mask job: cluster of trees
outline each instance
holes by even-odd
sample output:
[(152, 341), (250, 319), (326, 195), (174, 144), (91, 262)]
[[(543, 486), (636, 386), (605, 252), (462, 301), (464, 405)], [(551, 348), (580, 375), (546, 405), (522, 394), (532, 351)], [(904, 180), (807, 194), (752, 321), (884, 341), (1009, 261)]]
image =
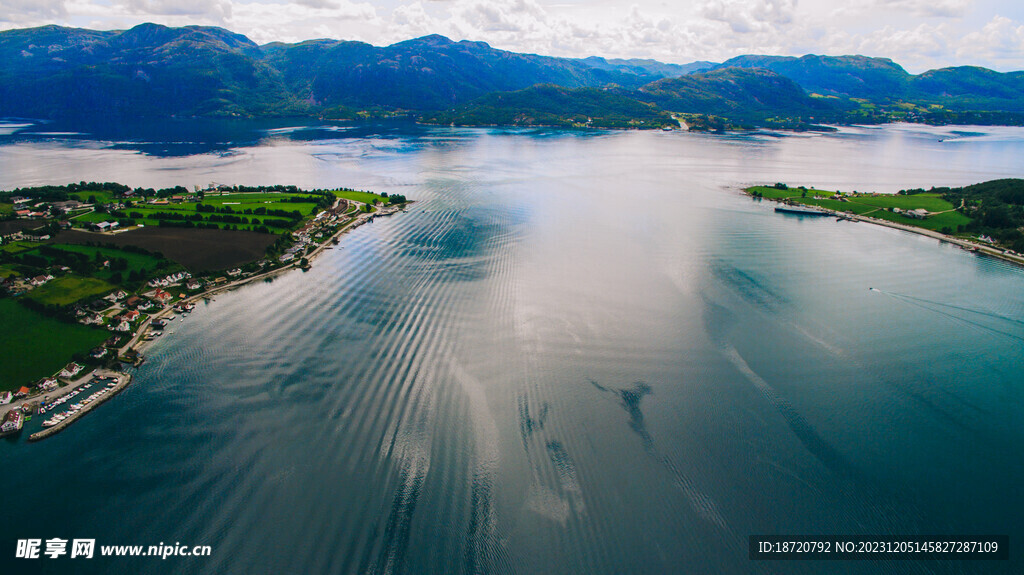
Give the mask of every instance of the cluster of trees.
[(70, 199), (70, 194), (85, 192), (94, 192), (99, 191), (108, 192), (115, 195), (121, 195), (132, 190), (129, 186), (113, 182), (82, 182), (63, 185), (52, 185), (18, 188), (8, 191), (0, 191), (0, 200), (8, 200), (12, 197), (20, 196), (37, 200), (50, 202), (65, 201)]
[(133, 191), (137, 196), (168, 198), (167, 197), (188, 195), (191, 192), (186, 188), (180, 185), (175, 187), (158, 189), (136, 187)]
[[(973, 220), (964, 227), (964, 231), (987, 235), (1000, 243), (1008, 246), (1015, 251), (1024, 253), (1024, 235), (1021, 231), (1024, 226), (1024, 179), (1009, 179), (995, 180), (958, 188), (940, 187), (926, 190), (930, 193), (937, 193)], [(909, 195), (927, 192), (922, 188), (900, 190), (900, 194)]]
[(293, 185), (280, 185), (258, 186), (234, 185), (236, 186), (224, 186), (218, 189), (221, 191), (241, 193), (307, 193)]
[(201, 221), (197, 222), (189, 220), (182, 221), (176, 220), (160, 219), (158, 222), (159, 227), (191, 228), (202, 229), (220, 229), (217, 223), (205, 223)]
[(21, 304), (42, 314), (66, 322), (74, 322), (76, 318), (72, 306), (63, 306), (52, 303), (48, 304), (44, 304), (30, 298), (24, 297), (18, 299)]
[[(245, 210), (249, 213), (283, 215), (291, 219), (277, 219), (267, 218), (263, 220), (230, 214), (213, 213), (205, 217), (201, 213), (187, 214), (176, 212), (154, 212), (146, 215), (147, 219), (158, 220), (160, 227), (193, 227), (203, 229), (238, 229), (237, 225), (253, 225), (253, 231), (264, 233), (274, 233), (268, 228), (291, 229), (302, 216), (300, 212), (288, 212), (281, 210), (267, 210), (262, 207), (255, 210)], [(217, 224), (231, 224), (232, 226), (221, 226)]]
[(318, 207), (325, 209), (332, 206), (335, 200), (335, 196), (329, 192), (324, 192), (320, 193), (313, 193), (317, 197), (299, 196), (290, 196), (280, 200), (283, 203), (316, 203)]

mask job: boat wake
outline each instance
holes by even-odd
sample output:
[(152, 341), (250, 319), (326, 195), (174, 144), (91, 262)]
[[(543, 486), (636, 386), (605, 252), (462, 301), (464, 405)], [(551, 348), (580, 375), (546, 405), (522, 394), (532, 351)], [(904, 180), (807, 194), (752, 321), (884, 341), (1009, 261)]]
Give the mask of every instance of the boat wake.
[[(988, 311), (975, 309), (883, 290), (871, 287), (869, 290), (888, 296), (895, 300), (948, 318), (954, 322), (969, 326), (994, 334), (1010, 338), (1024, 343), (1024, 335), (1017, 334), (982, 323), (968, 317), (984, 318), (1024, 327), (1024, 321)], [(958, 315), (957, 311), (968, 315)]]

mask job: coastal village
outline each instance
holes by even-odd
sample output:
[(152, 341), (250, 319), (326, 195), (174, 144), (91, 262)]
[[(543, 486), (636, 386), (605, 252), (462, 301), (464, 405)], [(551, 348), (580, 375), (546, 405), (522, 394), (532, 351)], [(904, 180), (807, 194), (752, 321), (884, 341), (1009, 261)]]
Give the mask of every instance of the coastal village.
[[(754, 186), (744, 189), (745, 193), (757, 200), (764, 199), (777, 202), (776, 212), (801, 216), (831, 216), (841, 221), (870, 223), (931, 237), (978, 255), (993, 257), (1024, 266), (1024, 255), (1020, 251), (1020, 242), (1014, 244), (1015, 249), (1007, 242), (999, 242), (982, 227), (972, 226), (972, 220), (983, 220), (980, 213), (983, 202), (963, 197), (955, 204), (947, 201), (938, 191), (910, 190), (895, 194), (882, 194), (875, 192), (844, 192), (836, 190), (821, 190), (805, 186), (791, 187), (783, 183), (777, 183), (771, 186)], [(974, 187), (983, 187), (990, 184), (984, 183)]]
[[(344, 192), (332, 192), (331, 199), (294, 221), (291, 231), (281, 235), (263, 258), (222, 270), (194, 274), (178, 265), (173, 272), (138, 281), (139, 290), (116, 288), (95, 297), (84, 298), (60, 309), (65, 320), (106, 330), (110, 337), (56, 372), (0, 393), (0, 436), (19, 434), (33, 417), (42, 419), (41, 429), (28, 438), (37, 441), (58, 432), (125, 388), (131, 382), (131, 375), (123, 371), (122, 364), (138, 366), (144, 361), (143, 346), (159, 337), (173, 320), (185, 320), (200, 301), (214, 294), (297, 267), (307, 269), (312, 258), (337, 243), (339, 234), (380, 217), (393, 214), (405, 207), (405, 198), (351, 191), (347, 199)], [(43, 220), (62, 229), (85, 227), (99, 242), (143, 225), (124, 225), (116, 217), (75, 224), (61, 218), (71, 213), (95, 214), (96, 206), (73, 200), (47, 202), (14, 196), (14, 217), (23, 220)], [(7, 298), (24, 298), (52, 283), (74, 275), (70, 266), (54, 264), (40, 268), (37, 274), (29, 277), (12, 273), (0, 278), (0, 289)], [(234, 200), (226, 204), (243, 205), (247, 199), (244, 192), (219, 188), (216, 184), (191, 194), (176, 194), (169, 197), (136, 198), (130, 207), (181, 204), (201, 205), (212, 196)], [(0, 236), (0, 247), (51, 240), (46, 230), (37, 228), (32, 234), (19, 229)], [(262, 191), (251, 193), (270, 198), (263, 203), (300, 200), (304, 198), (291, 195), (277, 199)], [(103, 214), (116, 214), (129, 206), (114, 202), (101, 208)], [(106, 260), (96, 262), (98, 269), (107, 270), (117, 262)]]

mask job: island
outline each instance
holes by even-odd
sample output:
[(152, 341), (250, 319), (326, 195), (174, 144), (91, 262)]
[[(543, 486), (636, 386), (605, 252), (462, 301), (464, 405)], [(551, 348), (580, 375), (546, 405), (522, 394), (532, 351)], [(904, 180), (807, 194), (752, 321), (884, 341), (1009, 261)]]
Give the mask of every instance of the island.
[(835, 216), (840, 219), (869, 222), (933, 237), (959, 246), (969, 251), (1024, 265), (1024, 184), (1024, 179), (1009, 178), (989, 181), (962, 187), (941, 187), (906, 189), (894, 194), (817, 189), (812, 186), (793, 186), (783, 183), (748, 187), (744, 190), (750, 197), (780, 202), (775, 211), (810, 216)]
[(116, 183), (82, 183), (24, 188), (0, 192), (0, 345), (13, 360), (0, 363), (0, 435), (18, 433), (33, 416), (47, 417), (43, 430), (29, 439), (40, 439), (56, 433), (128, 385), (132, 378), (122, 370), (123, 363), (138, 365), (144, 360), (139, 347), (158, 337), (171, 318), (188, 316), (200, 298), (294, 268), (309, 269), (312, 258), (337, 243), (339, 234), (399, 211), (409, 203), (403, 195), (378, 194), (346, 188), (305, 190), (292, 186), (233, 186), (217, 185), (157, 189), (132, 187)]

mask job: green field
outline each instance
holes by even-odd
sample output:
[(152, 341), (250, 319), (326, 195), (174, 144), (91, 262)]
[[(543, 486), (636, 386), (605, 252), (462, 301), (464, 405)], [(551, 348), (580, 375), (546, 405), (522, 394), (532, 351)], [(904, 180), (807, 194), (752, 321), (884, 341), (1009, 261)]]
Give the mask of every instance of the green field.
[(23, 240), (12, 242), (0, 246), (0, 251), (4, 251), (13, 254), (21, 253), (32, 250), (38, 247), (39, 244), (35, 242), (31, 242)]
[(96, 190), (98, 191), (86, 191), (70, 193), (68, 196), (84, 203), (89, 203), (90, 196), (94, 197), (95, 201), (98, 203), (114, 203), (116, 200), (112, 192)]
[[(137, 204), (120, 210), (129, 217), (135, 216), (136, 223), (148, 226), (158, 226), (159, 219), (149, 217), (161, 213), (174, 213), (187, 217), (191, 217), (198, 213), (203, 216), (203, 224), (214, 223), (221, 229), (255, 230), (264, 225), (276, 233), (282, 233), (289, 230), (293, 227), (267, 224), (265, 220), (278, 221), (288, 220), (283, 216), (275, 215), (244, 213), (248, 210), (252, 211), (262, 208), (269, 210), (298, 211), (303, 221), (316, 211), (319, 198), (308, 194), (286, 193), (239, 193), (220, 195), (208, 195), (202, 201), (196, 202), (169, 203), (165, 205), (155, 205), (147, 203)], [(92, 223), (118, 218), (109, 214), (87, 214), (73, 221), (84, 223)], [(249, 221), (244, 223), (232, 222), (210, 222), (211, 215), (223, 216), (228, 215), (244, 218)], [(197, 208), (200, 204), (217, 209), (230, 208), (233, 213), (225, 214), (206, 212), (199, 212)], [(309, 198), (309, 202), (282, 201), (291, 197)]]
[(376, 201), (387, 202), (387, 198), (379, 195), (368, 192), (354, 191), (339, 191), (337, 190), (332, 192), (337, 197), (358, 202), (371, 204)]
[[(305, 215), (309, 215), (316, 204), (318, 197), (307, 194), (291, 193), (244, 193), (220, 195), (207, 195), (201, 203), (218, 207), (229, 206), (236, 211), (240, 211), (249, 208), (265, 207), (283, 209), (298, 209)], [(302, 197), (311, 199), (310, 203), (288, 202), (282, 202), (282, 200), (293, 197)], [(182, 206), (190, 204), (177, 204)]]
[[(109, 282), (116, 272), (121, 274), (122, 279), (127, 277), (133, 271), (146, 275), (148, 280), (158, 268), (160, 274), (164, 275), (180, 271), (182, 267), (166, 260), (162, 260), (154, 255), (137, 253), (111, 248), (69, 244), (51, 244), (50, 247), (65, 251), (86, 254), (91, 260), (95, 260), (98, 253), (105, 260), (126, 259), (128, 264), (127, 269), (117, 272), (107, 269), (100, 269), (92, 275)], [(163, 262), (167, 267), (159, 268)]]
[(0, 203), (0, 217), (7, 216), (14, 213), (14, 205), (6, 203)]
[(64, 323), (29, 309), (12, 299), (0, 299), (0, 347), (5, 358), (16, 358), (16, 361), (0, 361), (0, 390), (14, 389), (55, 373), (67, 364), (75, 353), (85, 352), (105, 341), (109, 336), (108, 331), (76, 324)]
[[(945, 228), (955, 232), (959, 226), (968, 224), (971, 220), (966, 216), (953, 210), (955, 206), (943, 199), (939, 194), (887, 195), (846, 195), (847, 201), (832, 200), (836, 192), (816, 189), (802, 190), (798, 188), (783, 190), (768, 186), (755, 186), (747, 189), (748, 193), (758, 193), (768, 199), (789, 199), (793, 202), (882, 219), (898, 223), (941, 232)], [(905, 210), (923, 209), (933, 212), (944, 212), (934, 214), (923, 220), (906, 217), (886, 210), (893, 207)]]
[(70, 220), (74, 225), (81, 224), (98, 223), (106, 221), (116, 221), (118, 218), (106, 213), (91, 212), (87, 212), (78, 216), (74, 216)]
[(86, 278), (71, 276), (66, 276), (53, 279), (45, 284), (34, 289), (25, 296), (45, 305), (53, 304), (60, 305), (68, 305), (76, 302), (84, 298), (105, 294), (113, 290), (116, 286), (96, 278)]

